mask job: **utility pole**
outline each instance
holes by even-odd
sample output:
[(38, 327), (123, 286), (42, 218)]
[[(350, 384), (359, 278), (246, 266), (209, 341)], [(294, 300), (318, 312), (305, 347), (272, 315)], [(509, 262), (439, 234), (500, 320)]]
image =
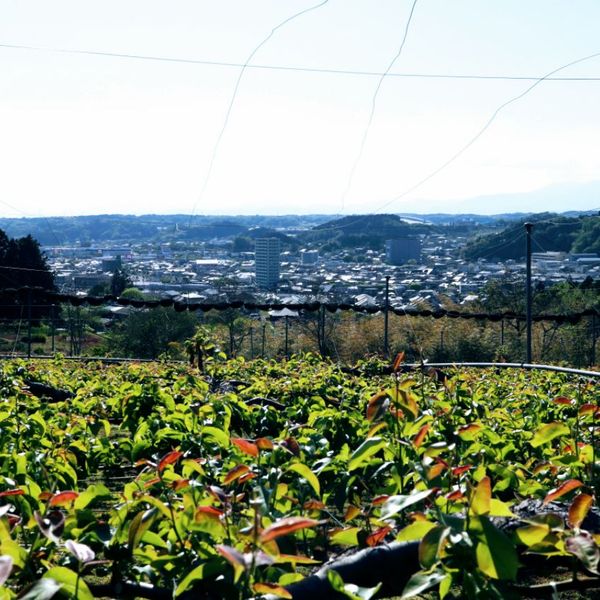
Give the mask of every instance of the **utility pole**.
[(388, 329), (389, 325), (389, 288), (390, 276), (386, 276), (385, 293), (384, 318), (384, 356), (387, 357), (389, 356), (389, 333)]
[(526, 316), (526, 330), (527, 338), (526, 342), (527, 346), (526, 361), (528, 364), (532, 364), (532, 260), (531, 235), (533, 224), (528, 222), (524, 224), (526, 231)]

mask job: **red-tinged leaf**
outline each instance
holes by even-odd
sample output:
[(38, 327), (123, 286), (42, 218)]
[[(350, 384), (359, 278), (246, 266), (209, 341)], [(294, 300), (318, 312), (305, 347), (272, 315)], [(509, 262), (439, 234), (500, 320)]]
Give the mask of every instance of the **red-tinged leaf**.
[(457, 501), (465, 498), (465, 497), (464, 493), (460, 490), (456, 490), (454, 491), (449, 493), (444, 497), (449, 501)]
[(453, 468), (451, 472), (453, 476), (458, 477), (463, 474), (469, 471), (472, 467), (471, 465), (463, 465), (465, 466), (461, 466)]
[(536, 475), (544, 471), (545, 471), (549, 470), (551, 474), (555, 475), (557, 471), (557, 467), (546, 461), (537, 465), (532, 471), (534, 475)]
[(597, 404), (586, 403), (582, 405), (581, 406), (579, 410), (579, 415), (582, 416), (590, 414), (597, 414), (600, 410), (600, 406), (599, 408)]
[(164, 456), (158, 463), (157, 469), (159, 473), (163, 471), (167, 466), (176, 462), (183, 456), (183, 452), (179, 451), (171, 451)]
[(262, 595), (267, 595), (267, 594), (286, 599), (292, 599), (292, 594), (285, 588), (279, 585), (272, 583), (257, 582), (253, 584), (252, 588), (255, 593)]
[(195, 512), (195, 520), (198, 521), (202, 520), (202, 518), (207, 517), (218, 519), (220, 519), (224, 516), (224, 512), (211, 506), (199, 506)]
[(555, 398), (551, 401), (555, 404), (562, 405), (571, 405), (575, 402), (573, 400), (563, 396), (560, 396)]
[(371, 502), (372, 506), (377, 506), (383, 504), (387, 501), (390, 496), (386, 494), (375, 497)]
[(422, 426), (413, 439), (413, 444), (415, 448), (419, 448), (422, 444), (427, 434), (431, 427), (430, 423)]
[(374, 532), (367, 536), (365, 540), (367, 545), (371, 547), (378, 545), (383, 542), (386, 536), (392, 531), (392, 527), (388, 526), (385, 526), (374, 531)]
[(399, 407), (405, 414), (409, 412), (413, 419), (417, 418), (419, 414), (419, 410), (417, 402), (415, 396), (408, 391), (404, 389), (397, 389), (398, 392), (395, 398), (397, 403), (395, 408)]
[(565, 453), (569, 453), (573, 452), (573, 447), (569, 444), (568, 444), (563, 448), (563, 452)]
[(318, 500), (314, 499), (313, 499), (304, 503), (303, 508), (306, 510), (322, 510), (326, 508), (326, 505), (322, 502)]
[(349, 505), (346, 510), (344, 516), (344, 521), (347, 522), (353, 519), (362, 513), (361, 509), (355, 506), (351, 505)]
[(145, 482), (144, 485), (145, 488), (149, 488), (161, 482), (161, 480), (159, 477), (155, 477)]
[(246, 465), (240, 464), (235, 467), (228, 472), (223, 479), (223, 484), (228, 485), (238, 479), (243, 475), (250, 472), (250, 467)]
[(275, 447), (273, 443), (270, 439), (265, 437), (261, 437), (261, 438), (256, 439), (256, 444), (259, 450), (263, 451), (267, 450), (271, 450)]
[(481, 424), (477, 423), (472, 423), (467, 425), (459, 427), (457, 431), (459, 437), (465, 441), (469, 441), (474, 440), (477, 435), (483, 428)]
[(368, 421), (373, 421), (382, 417), (388, 409), (390, 401), (387, 392), (381, 391), (371, 397), (367, 404), (366, 417)]
[(43, 502), (46, 501), (47, 501), (52, 498), (53, 494), (52, 493), (48, 491), (44, 491), (39, 494), (38, 499)]
[(9, 496), (13, 496), (22, 495), (25, 493), (22, 489), (18, 488), (16, 489), (6, 490), (2, 492), (0, 492), (0, 497)]
[(485, 476), (480, 480), (471, 497), (469, 513), (480, 516), (489, 514), (491, 509), (491, 481), (489, 477)]
[(302, 517), (289, 517), (277, 521), (271, 525), (260, 534), (260, 541), (263, 543), (292, 533), (299, 530), (314, 527), (318, 525), (319, 521), (313, 519)]
[(393, 364), (393, 371), (396, 372), (398, 371), (405, 357), (405, 352), (402, 351), (397, 354)]
[(186, 478), (182, 479), (180, 479), (172, 482), (171, 486), (173, 490), (177, 491), (184, 488), (189, 486), (190, 480)]
[(430, 466), (427, 471), (427, 476), (428, 480), (432, 480), (439, 476), (448, 468), (446, 463), (440, 461)]
[(74, 491), (64, 491), (53, 495), (49, 502), (49, 506), (65, 506), (70, 504), (74, 502), (78, 498), (79, 494)]
[(581, 493), (574, 499), (569, 508), (567, 522), (571, 528), (579, 528), (587, 515), (593, 503), (593, 496), (583, 493)]
[(582, 482), (574, 479), (570, 479), (548, 493), (543, 502), (544, 505), (559, 498), (568, 493), (578, 488), (584, 486)]
[(239, 483), (241, 484), (246, 482), (257, 477), (257, 473), (249, 472), (239, 477), (238, 482)]
[(300, 456), (301, 449), (298, 443), (294, 438), (290, 436), (280, 444), (295, 456)]
[(234, 437), (230, 438), (231, 443), (238, 447), (241, 451), (250, 456), (257, 457), (259, 453), (259, 449), (256, 443), (246, 439)]
[(147, 466), (156, 467), (156, 463), (144, 458), (138, 460), (134, 463), (134, 467), (145, 466)]

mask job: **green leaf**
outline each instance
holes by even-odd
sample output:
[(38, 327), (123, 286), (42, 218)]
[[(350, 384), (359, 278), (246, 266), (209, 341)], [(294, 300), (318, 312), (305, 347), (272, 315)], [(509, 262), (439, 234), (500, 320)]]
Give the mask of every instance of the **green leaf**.
[(350, 527), (346, 528), (337, 530), (331, 535), (330, 540), (332, 544), (344, 546), (358, 546), (358, 534), (361, 528), (355, 527)]
[(442, 581), (446, 579), (446, 574), (442, 571), (434, 571), (430, 573), (417, 572), (412, 576), (406, 585), (402, 594), (401, 600), (417, 596), (442, 582)]
[(201, 429), (201, 436), (208, 438), (216, 443), (221, 447), (225, 448), (229, 446), (230, 442), (230, 438), (228, 434), (223, 430), (213, 426), (206, 426)]
[(354, 584), (346, 584), (338, 573), (334, 570), (327, 570), (327, 578), (334, 591), (340, 593), (351, 600), (371, 600), (379, 590), (381, 586), (381, 583), (372, 588), (360, 587)]
[(395, 539), (398, 541), (413, 541), (420, 540), (432, 529), (436, 527), (435, 523), (428, 521), (414, 521), (399, 532)]
[(52, 579), (61, 586), (60, 588), (62, 593), (67, 593), (69, 597), (78, 600), (94, 600), (94, 597), (84, 580), (83, 577), (78, 577), (77, 573), (65, 567), (57, 566), (50, 569), (44, 574), (44, 578)]
[(152, 508), (145, 511), (139, 512), (133, 519), (130, 524), (128, 534), (128, 546), (131, 553), (137, 547), (142, 537), (152, 524), (157, 514), (157, 508)]
[(320, 496), (320, 486), (319, 481), (316, 475), (310, 470), (308, 466), (300, 462), (296, 462), (287, 467), (286, 471), (292, 471), (298, 474), (305, 479), (315, 492), (319, 498)]
[(534, 436), (530, 443), (534, 447), (540, 446), (549, 442), (557, 437), (570, 434), (570, 429), (564, 422), (552, 422), (551, 423), (545, 424), (538, 428), (534, 435)]
[(212, 559), (202, 564), (190, 571), (180, 582), (175, 591), (175, 596), (178, 596), (190, 588), (195, 581), (209, 578), (216, 574), (219, 570), (221, 565), (220, 561)]
[(428, 489), (420, 491), (407, 495), (397, 495), (391, 496), (387, 499), (382, 508), (381, 519), (387, 519), (395, 515), (406, 508), (423, 500), (430, 496), (434, 490)]
[(91, 484), (78, 496), (74, 503), (74, 509), (79, 510), (86, 508), (91, 504), (98, 500), (104, 500), (112, 497), (110, 490), (104, 484)]
[(481, 479), (474, 491), (471, 498), (469, 510), (469, 513), (475, 515), (485, 515), (490, 513), (491, 507), (491, 483), (490, 478), (487, 476)]
[(356, 469), (362, 465), (381, 449), (385, 447), (388, 442), (384, 439), (380, 437), (373, 437), (364, 441), (351, 455), (348, 465), (348, 471), (350, 472)]
[(494, 579), (515, 580), (519, 564), (516, 549), (513, 543), (507, 536), (494, 526), (488, 518), (483, 516), (478, 518), (481, 526), (480, 539), (476, 549), (476, 556), (479, 569), (486, 575)]
[(426, 533), (419, 546), (419, 563), (426, 569), (431, 568), (439, 559), (439, 553), (440, 549), (445, 543), (447, 537), (451, 530), (445, 527), (437, 526)]

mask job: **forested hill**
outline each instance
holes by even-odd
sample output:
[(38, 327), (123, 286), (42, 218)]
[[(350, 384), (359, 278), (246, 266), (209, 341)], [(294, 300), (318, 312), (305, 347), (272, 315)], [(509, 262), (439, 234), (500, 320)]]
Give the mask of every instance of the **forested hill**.
[[(534, 251), (591, 252), (600, 253), (600, 216), (589, 216), (572, 218), (551, 214), (539, 214), (527, 219), (533, 226), (532, 235)], [(467, 244), (464, 250), (465, 259), (472, 260), (483, 258), (491, 260), (521, 259), (525, 257), (526, 247), (524, 219), (497, 233), (477, 238)]]
[(383, 247), (385, 240), (395, 238), (424, 233), (431, 231), (433, 226), (429, 224), (408, 223), (396, 214), (371, 214), (369, 215), (353, 215), (329, 221), (313, 228), (311, 232), (302, 235), (306, 239), (317, 241), (329, 240), (327, 245), (333, 247), (350, 247), (363, 246), (379, 250)]

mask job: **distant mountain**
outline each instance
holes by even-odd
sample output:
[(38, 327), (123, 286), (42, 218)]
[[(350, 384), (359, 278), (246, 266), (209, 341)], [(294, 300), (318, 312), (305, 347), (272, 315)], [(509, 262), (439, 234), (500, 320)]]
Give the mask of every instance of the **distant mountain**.
[(507, 194), (485, 195), (454, 201), (453, 206), (453, 212), (460, 214), (472, 213), (477, 214), (486, 214), (498, 216), (498, 213), (510, 213), (533, 214), (545, 212), (562, 213), (566, 211), (581, 212), (598, 212), (600, 208), (600, 180), (581, 183), (565, 183), (553, 184), (533, 191)]

